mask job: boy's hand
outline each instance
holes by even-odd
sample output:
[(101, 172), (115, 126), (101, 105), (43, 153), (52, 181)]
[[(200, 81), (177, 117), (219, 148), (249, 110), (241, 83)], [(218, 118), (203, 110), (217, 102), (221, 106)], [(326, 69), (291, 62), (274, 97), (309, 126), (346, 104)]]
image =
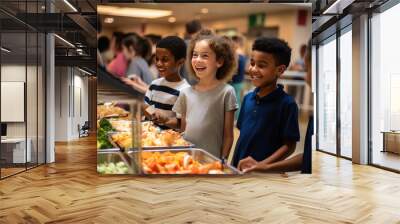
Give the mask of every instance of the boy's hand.
[(254, 171), (268, 171), (268, 170), (270, 166), (270, 164), (267, 164), (260, 162), (251, 167), (247, 168), (243, 170), (244, 173), (248, 173)]
[(168, 118), (167, 117), (162, 115), (160, 112), (156, 111), (152, 116), (153, 122), (160, 124), (165, 124), (168, 120)]
[(138, 85), (138, 82), (134, 79), (127, 78), (125, 77), (121, 77), (120, 80), (126, 84), (134, 87), (134, 86)]
[(149, 87), (146, 83), (141, 80), (140, 77), (134, 76), (130, 77), (132, 78), (121, 77), (120, 80), (126, 84), (132, 87), (138, 91), (145, 94)]
[(147, 115), (149, 119), (154, 119), (151, 117), (155, 114), (156, 110), (154, 106), (155, 105), (151, 105), (149, 106), (144, 110), (146, 115)]
[(247, 157), (246, 158), (239, 161), (238, 168), (239, 170), (244, 171), (246, 169), (248, 169), (256, 165), (257, 164), (259, 163), (250, 156), (249, 156)]

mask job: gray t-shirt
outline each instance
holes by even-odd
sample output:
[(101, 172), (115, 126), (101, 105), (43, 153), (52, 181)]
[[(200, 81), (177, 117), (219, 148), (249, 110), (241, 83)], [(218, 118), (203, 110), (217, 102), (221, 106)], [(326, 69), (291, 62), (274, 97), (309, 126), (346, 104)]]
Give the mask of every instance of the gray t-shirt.
[(225, 111), (235, 111), (238, 107), (234, 89), (229, 85), (224, 83), (209, 91), (205, 92), (201, 92), (194, 89), (193, 87), (189, 87), (182, 90), (172, 110), (176, 113), (178, 118), (181, 118), (182, 114), (186, 114), (186, 128), (184, 134), (185, 139), (193, 143), (197, 147), (205, 150), (217, 157), (220, 157), (223, 144), (224, 120)]
[(142, 79), (145, 83), (150, 84), (153, 80), (153, 76), (147, 63), (143, 58), (139, 57), (135, 57), (135, 58), (130, 61), (132, 62), (130, 62), (126, 72), (128, 78), (129, 78), (134, 75), (136, 75)]

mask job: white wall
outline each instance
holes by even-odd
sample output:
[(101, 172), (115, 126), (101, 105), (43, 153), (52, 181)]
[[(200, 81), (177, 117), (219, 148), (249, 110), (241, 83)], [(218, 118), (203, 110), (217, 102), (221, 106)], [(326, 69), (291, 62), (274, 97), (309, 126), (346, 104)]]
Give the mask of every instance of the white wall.
[(69, 69), (66, 67), (56, 67), (55, 70), (55, 115), (55, 141), (68, 141), (69, 126), (68, 121), (69, 113), (68, 109), (69, 105), (68, 100), (69, 102), (69, 82), (70, 84)]
[[(67, 67), (56, 67), (56, 78), (55, 109), (56, 128), (55, 139), (57, 141), (70, 141), (79, 138), (78, 125), (83, 125), (85, 121), (88, 121), (88, 78), (81, 75), (84, 74), (75, 68)], [(80, 114), (80, 109), (82, 110)]]
[[(2, 65), (1, 68), (1, 80), (4, 81), (16, 81), (25, 82), (25, 78), (26, 70), (25, 66), (19, 65)], [(23, 122), (9, 122), (11, 123), (7, 123), (7, 137), (25, 137), (25, 123)], [(1, 108), (1, 110), (7, 110), (7, 108)]]
[(88, 104), (89, 106), (88, 99), (88, 78), (83, 76), (79, 75), (80, 73), (79, 72), (77, 76), (77, 70), (75, 70), (74, 81), (73, 86), (74, 84), (74, 89), (72, 98), (74, 99), (72, 105), (74, 105), (74, 107), (72, 111), (72, 116), (71, 125), (72, 129), (71, 132), (72, 138), (77, 138), (79, 137), (78, 128), (78, 124), (82, 126), (86, 120), (87, 122), (88, 120)]
[[(26, 82), (26, 108), (22, 108), (22, 110), (26, 110), (27, 118), (26, 122), (7, 122), (7, 138), (25, 138), (25, 133), (31, 144), (31, 149), (32, 161), (36, 163), (37, 149), (39, 154), (39, 162), (42, 163), (44, 162), (44, 139), (44, 101), (43, 76), (41, 67), (20, 65), (18, 64), (1, 65), (1, 81), (11, 81)], [(1, 108), (1, 110), (11, 113), (10, 108)], [(28, 80), (25, 80), (26, 76)]]
[[(27, 70), (28, 81), (27, 92), (27, 112), (28, 129), (32, 127), (36, 134), (36, 122), (37, 118), (36, 111), (37, 100), (36, 95), (36, 67), (32, 66), (27, 67), (20, 65), (1, 65), (1, 81), (11, 81), (26, 82), (25, 78)], [(7, 137), (25, 137), (25, 122), (7, 122), (8, 126), (7, 127)], [(7, 110), (7, 108), (0, 108), (3, 110)], [(29, 137), (30, 130), (28, 130), (28, 137)]]

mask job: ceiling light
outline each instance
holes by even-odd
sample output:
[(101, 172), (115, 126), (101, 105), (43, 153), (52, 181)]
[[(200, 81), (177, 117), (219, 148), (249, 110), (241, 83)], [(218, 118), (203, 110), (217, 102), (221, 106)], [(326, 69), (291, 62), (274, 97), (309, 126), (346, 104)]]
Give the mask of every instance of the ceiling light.
[(65, 39), (56, 34), (53, 35), (62, 41), (66, 44), (70, 46), (71, 47), (75, 48), (75, 45), (74, 45)]
[(210, 11), (206, 8), (202, 8), (201, 11), (201, 13), (206, 14)]
[(79, 70), (84, 73), (90, 76), (93, 75), (87, 71), (82, 69), (78, 67), (78, 71)]
[(42, 5), (41, 8), (43, 10), (47, 9), (46, 8), (45, 5)]
[(168, 16), (172, 14), (172, 11), (167, 10), (147, 9), (137, 8), (121, 7), (113, 6), (99, 5), (97, 8), (97, 12), (100, 14), (118, 16), (130, 17), (143, 18), (147, 18), (151, 19), (163, 17)]
[(114, 22), (114, 18), (110, 17), (106, 17), (104, 20), (104, 23), (106, 23), (110, 24)]
[(2, 52), (3, 51), (7, 53), (10, 53), (12, 51), (6, 48), (2, 47), (0, 48)]
[(63, 0), (65, 4), (67, 4), (73, 11), (78, 12), (78, 10), (67, 0)]
[(174, 17), (169, 17), (168, 20), (168, 22), (173, 23), (177, 22), (176, 21), (176, 18)]

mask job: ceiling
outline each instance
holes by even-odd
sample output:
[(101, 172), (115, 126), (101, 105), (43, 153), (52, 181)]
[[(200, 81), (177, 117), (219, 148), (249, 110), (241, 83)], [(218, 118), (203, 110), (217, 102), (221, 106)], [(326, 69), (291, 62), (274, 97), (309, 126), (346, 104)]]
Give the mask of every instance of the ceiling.
[(12, 52), (7, 52), (1, 51), (2, 57), (2, 62), (9, 63), (25, 63), (26, 60), (36, 63), (36, 58), (41, 55), (40, 52), (44, 50), (44, 43), (43, 34), (31, 33), (27, 33), (27, 35), (24, 33), (2, 33), (1, 38), (1, 45)]
[[(203, 21), (212, 20), (224, 19), (236, 17), (247, 16), (250, 14), (265, 12), (266, 13), (275, 13), (290, 10), (307, 9), (311, 9), (311, 4), (307, 3), (276, 4), (254, 3), (237, 3), (233, 4), (215, 3), (199, 3), (195, 4), (191, 3), (161, 3), (163, 4), (155, 3), (138, 3), (134, 4), (106, 4), (109, 5), (124, 7), (130, 7), (152, 9), (158, 9), (169, 10), (173, 12), (172, 14), (176, 19), (176, 24), (185, 23), (195, 18), (199, 19)], [(114, 23), (110, 24), (103, 24), (104, 27), (117, 27), (129, 25), (133, 23), (146, 23), (169, 24), (168, 20), (169, 16), (156, 19), (147, 19), (128, 17), (109, 16), (101, 15), (101, 17), (103, 22), (105, 17), (114, 17)], [(202, 8), (207, 8), (209, 12), (205, 14), (200, 13)]]
[[(2, 62), (7, 63), (35, 63), (38, 56), (45, 55), (38, 51), (44, 50), (44, 43), (40, 43), (38, 49), (36, 35), (41, 35), (39, 41), (44, 41), (43, 32), (55, 33), (77, 46), (76, 49), (67, 49), (65, 43), (59, 39), (55, 37), (55, 47), (56, 65), (84, 66), (93, 69), (96, 65), (96, 48), (97, 44), (96, 37), (96, 29), (97, 17), (96, 8), (97, 0), (68, 0), (78, 11), (77, 13), (62, 0), (0, 0), (1, 45), (7, 49), (11, 50), (11, 52), (1, 51), (2, 58)], [(50, 4), (52, 10), (48, 7), (46, 8), (46, 2)], [(82, 51), (79, 55), (77, 49), (78, 47)], [(75, 61), (71, 61), (70, 57), (75, 59)], [(27, 40), (25, 33), (27, 31)]]
[[(0, 6), (9, 8), (11, 11), (18, 12), (41, 13), (46, 11), (45, 5), (46, 0), (1, 0)], [(96, 8), (97, 0), (68, 0), (76, 9), (82, 12), (95, 12)], [(53, 8), (54, 12), (73, 12), (72, 8), (71, 8), (62, 0), (48, 0)]]

